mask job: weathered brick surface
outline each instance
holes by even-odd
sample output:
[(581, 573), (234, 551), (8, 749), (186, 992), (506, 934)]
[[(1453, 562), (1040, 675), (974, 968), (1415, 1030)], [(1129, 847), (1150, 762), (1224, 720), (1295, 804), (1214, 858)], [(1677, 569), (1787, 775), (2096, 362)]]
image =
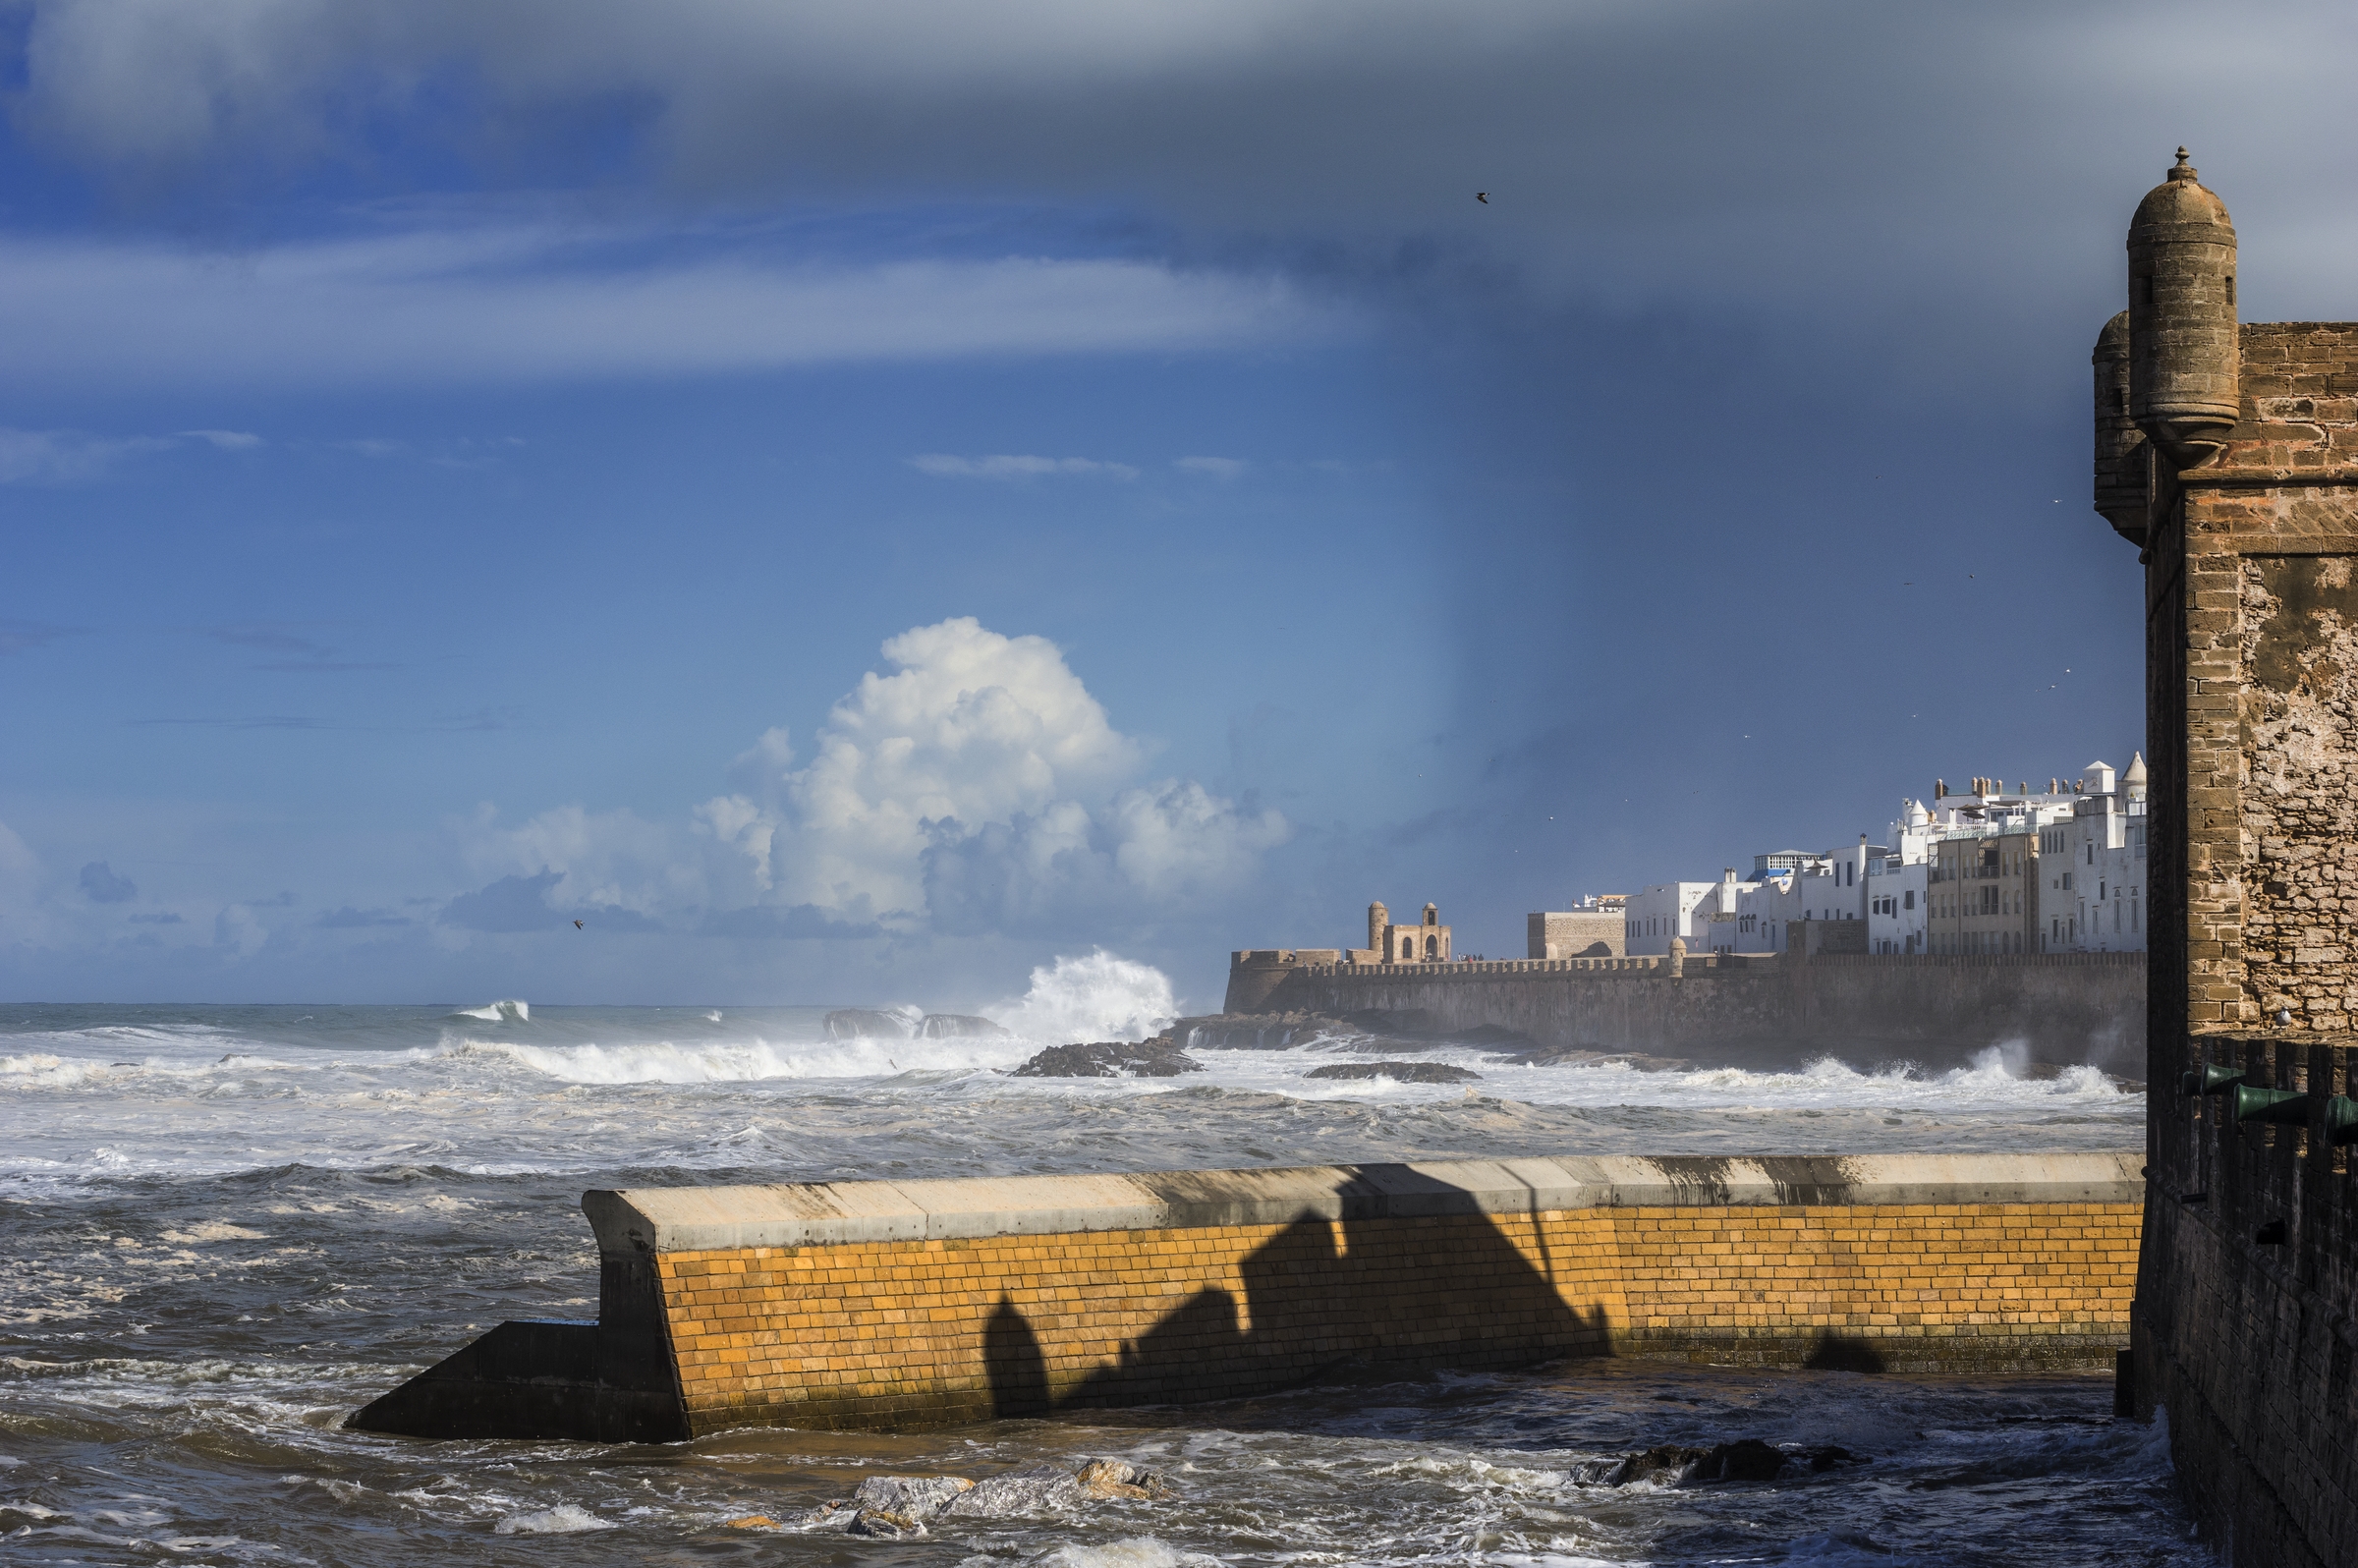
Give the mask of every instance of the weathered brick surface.
[(659, 1254), (656, 1261), (669, 1335), (693, 1430), (754, 1425), (878, 1427), (946, 1423), (1064, 1407), (1201, 1399), (1264, 1391), (1354, 1362), (1408, 1368), (1510, 1366), (1565, 1355), (1664, 1354), (1792, 1365), (1819, 1356), (1918, 1368), (2106, 1365), (2125, 1336), (2140, 1211), (2124, 1204), (1997, 1204), (1961, 1205), (1697, 1206), (1334, 1221)]

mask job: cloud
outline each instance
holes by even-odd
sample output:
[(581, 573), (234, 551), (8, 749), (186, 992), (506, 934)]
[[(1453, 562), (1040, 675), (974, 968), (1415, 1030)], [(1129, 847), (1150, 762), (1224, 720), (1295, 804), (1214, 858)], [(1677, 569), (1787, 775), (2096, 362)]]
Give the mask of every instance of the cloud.
[(1249, 465), (1243, 460), (1212, 456), (1189, 456), (1174, 460), (1174, 466), (1184, 471), (1205, 475), (1222, 479), (1233, 479), (1241, 476)]
[(129, 917), (131, 924), (184, 924), (183, 917), (179, 913), (166, 912), (151, 914), (136, 914)]
[(760, 887), (850, 924), (975, 932), (1009, 923), (1046, 928), (1093, 911), (1128, 916), (1156, 901), (1184, 901), (1235, 890), (1257, 871), (1261, 855), (1291, 834), (1281, 814), (1219, 798), (1191, 780), (1122, 787), (1145, 764), (1146, 747), (1116, 729), (1053, 644), (1037, 637), (1005, 637), (965, 616), (904, 633), (881, 645), (893, 673), (870, 673), (833, 708), (801, 767), (783, 730), (772, 730), (738, 764), (748, 790), (708, 802), (698, 812), (702, 831), (744, 856)]
[(1018, 478), (1056, 475), (1092, 475), (1131, 480), (1141, 476), (1137, 468), (1119, 463), (1074, 458), (1055, 459), (1026, 455), (993, 455), (975, 459), (944, 454), (926, 454), (909, 459), (911, 466), (927, 475), (946, 477)]
[[(748, 251), (653, 264), (643, 255), (646, 234), (540, 228), (425, 232), (291, 246), (223, 258), (169, 246), (0, 238), (0, 335), (12, 344), (0, 376), (22, 386), (367, 386), (729, 373), (826, 364), (1049, 355), (1209, 351), (1309, 338), (1333, 331), (1340, 318), (1275, 276), (1191, 271), (1141, 259), (1014, 257), (821, 264)], [(0, 431), (0, 479), (55, 482), (85, 476), (125, 451), (160, 449), (169, 439), (107, 442), (51, 432)], [(343, 445), (380, 457), (403, 448), (370, 440)]]
[(409, 925), (414, 923), (410, 919), (384, 910), (360, 910), (348, 905), (322, 914), (311, 923), (316, 926), (324, 928), (356, 928)]
[(253, 449), (264, 445), (262, 437), (252, 433), (218, 429), (199, 429), (180, 432), (183, 437), (207, 442), (217, 449), (228, 451)]
[(124, 457), (163, 450), (173, 444), (169, 439), (148, 437), (103, 438), (73, 431), (38, 431), (0, 426), (0, 483), (64, 484), (92, 478)]
[(394, 669), (402, 667), (394, 663), (341, 659), (335, 656), (338, 649), (290, 629), (298, 623), (254, 623), (203, 629), (203, 635), (227, 645), (283, 656), (248, 665), (253, 670), (286, 673), (337, 673)]
[(130, 879), (113, 872), (109, 865), (103, 862), (90, 862), (82, 867), (79, 877), (79, 884), (85, 897), (96, 903), (120, 903), (129, 901), (137, 896), (138, 888)]
[(487, 807), (459, 826), (465, 856), (488, 883), (449, 901), (436, 918), (444, 927), (501, 932), (559, 929), (577, 916), (603, 929), (659, 929), (737, 939), (827, 939), (1022, 929), (1090, 934), (1233, 894), (1258, 876), (1263, 856), (1292, 832), (1282, 814), (1177, 778), (1138, 785), (1149, 748), (1117, 730), (1054, 644), (1036, 636), (1004, 636), (963, 616), (904, 632), (880, 645), (887, 669), (868, 673), (828, 713), (804, 753), (773, 727), (731, 763), (732, 792), (702, 801), (678, 823), (570, 804), (507, 825)]
[(500, 878), (481, 889), (453, 898), (435, 917), (441, 924), (484, 932), (507, 932), (555, 929), (566, 922), (547, 903), (545, 894), (563, 878), (561, 871), (544, 871), (533, 876), (511, 875)]
[(0, 619), (0, 656), (28, 651), (78, 633), (81, 629), (16, 619)]

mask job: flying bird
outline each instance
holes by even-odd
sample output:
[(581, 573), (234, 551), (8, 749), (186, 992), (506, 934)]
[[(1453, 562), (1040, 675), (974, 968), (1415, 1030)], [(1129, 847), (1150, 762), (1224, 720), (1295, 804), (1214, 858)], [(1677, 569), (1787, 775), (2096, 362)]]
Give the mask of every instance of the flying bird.
[(573, 923), (577, 929), (584, 928), (584, 922), (576, 918)]
[(1488, 194), (1477, 192), (1477, 201), (1488, 205)]

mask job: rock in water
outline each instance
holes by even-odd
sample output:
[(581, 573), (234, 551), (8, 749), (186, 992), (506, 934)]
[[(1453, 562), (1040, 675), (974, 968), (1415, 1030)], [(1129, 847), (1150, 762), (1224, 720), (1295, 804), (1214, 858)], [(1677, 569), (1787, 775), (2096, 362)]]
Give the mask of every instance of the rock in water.
[(1341, 1063), (1316, 1068), (1306, 1076), (1312, 1079), (1338, 1080), (1366, 1080), (1385, 1077), (1402, 1083), (1448, 1083), (1479, 1081), (1480, 1075), (1468, 1069), (1441, 1063), (1381, 1061), (1370, 1063)]
[(884, 1476), (865, 1478), (853, 1494), (852, 1503), (862, 1508), (879, 1510), (921, 1521), (940, 1511), (960, 1495), (974, 1487), (973, 1481), (953, 1476)]
[(1792, 1454), (1760, 1439), (1742, 1439), (1706, 1448), (1664, 1444), (1613, 1460), (1593, 1462), (1575, 1467), (1575, 1480), (1591, 1484), (1619, 1485), (1651, 1480), (1667, 1484), (1771, 1481), (1791, 1462), (1806, 1463), (1814, 1472), (1862, 1461), (1837, 1446)]
[(1068, 1044), (1044, 1048), (1011, 1073), (1013, 1077), (1169, 1077), (1204, 1070), (1202, 1064), (1189, 1057), (1165, 1036), (1141, 1042), (1096, 1042)]
[(1039, 1462), (984, 1479), (953, 1500), (943, 1512), (944, 1517), (977, 1517), (995, 1518), (1043, 1512), (1072, 1506), (1083, 1500), (1083, 1490), (1075, 1475), (1052, 1463)]
[(1096, 1459), (1083, 1466), (1075, 1480), (1085, 1495), (1099, 1499), (1122, 1498), (1151, 1500), (1168, 1496), (1170, 1488), (1155, 1472), (1139, 1468), (1119, 1460)]
[(909, 1021), (900, 1015), (876, 1010), (853, 1008), (830, 1011), (824, 1019), (824, 1032), (830, 1040), (864, 1037), (888, 1039), (907, 1038), (910, 1034)]
[(875, 1539), (904, 1539), (926, 1534), (923, 1523), (908, 1516), (882, 1509), (864, 1508), (859, 1510), (844, 1532), (848, 1535)]
[(1767, 1481), (1774, 1479), (1786, 1462), (1786, 1456), (1774, 1446), (1757, 1439), (1743, 1439), (1736, 1442), (1719, 1445), (1707, 1452), (1694, 1468), (1690, 1479), (1700, 1481)]
[(986, 1018), (967, 1015), (925, 1015), (919, 1030), (920, 1036), (926, 1038), (988, 1038), (1009, 1037), (1012, 1032)]

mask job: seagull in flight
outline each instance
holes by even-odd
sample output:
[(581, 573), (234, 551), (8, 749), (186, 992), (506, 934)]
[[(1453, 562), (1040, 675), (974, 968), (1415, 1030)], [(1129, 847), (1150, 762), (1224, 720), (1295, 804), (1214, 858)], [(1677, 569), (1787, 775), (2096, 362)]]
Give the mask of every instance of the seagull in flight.
[(1487, 193), (1477, 192), (1477, 201), (1488, 205), (1488, 196)]
[(577, 918), (573, 923), (577, 929), (584, 928), (584, 922)]

